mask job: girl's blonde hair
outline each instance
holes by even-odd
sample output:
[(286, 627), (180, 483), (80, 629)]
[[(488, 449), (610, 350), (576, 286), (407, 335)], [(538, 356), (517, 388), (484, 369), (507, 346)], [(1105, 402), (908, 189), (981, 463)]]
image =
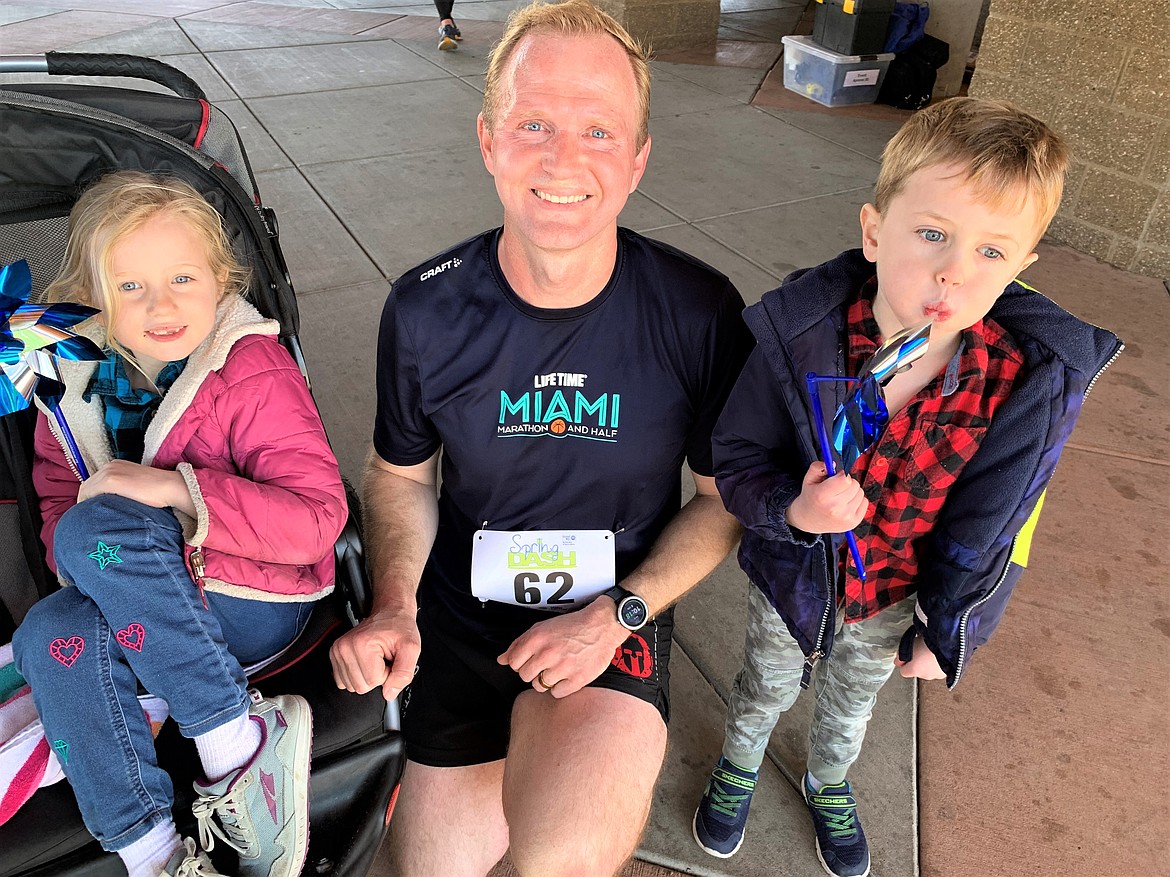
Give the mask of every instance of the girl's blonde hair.
[(106, 175), (87, 189), (75, 203), (69, 217), (69, 235), (61, 271), (45, 290), (48, 301), (72, 301), (102, 309), (101, 322), (105, 328), (104, 344), (134, 362), (133, 354), (120, 345), (108, 330), (118, 320), (119, 294), (112, 276), (112, 251), (117, 244), (159, 214), (182, 220), (204, 241), (209, 265), (217, 279), (223, 278), (220, 300), (231, 294), (245, 294), (252, 273), (235, 256), (218, 212), (197, 190), (183, 180), (135, 171), (120, 171)]

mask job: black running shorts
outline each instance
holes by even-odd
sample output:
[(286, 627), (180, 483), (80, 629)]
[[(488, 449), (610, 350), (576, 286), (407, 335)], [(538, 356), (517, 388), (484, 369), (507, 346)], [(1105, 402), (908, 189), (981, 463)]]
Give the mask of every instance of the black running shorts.
[[(407, 757), (416, 763), (437, 767), (455, 767), (486, 763), (504, 758), (508, 747), (512, 707), (519, 694), (532, 688), (510, 667), (496, 662), (506, 648), (478, 637), (459, 637), (459, 624), (444, 608), (432, 604), (417, 613), (423, 651), (414, 680), (403, 694), (402, 722)], [(588, 686), (619, 691), (651, 703), (669, 721), (668, 683), (673, 609), (667, 609), (626, 640), (607, 669)]]

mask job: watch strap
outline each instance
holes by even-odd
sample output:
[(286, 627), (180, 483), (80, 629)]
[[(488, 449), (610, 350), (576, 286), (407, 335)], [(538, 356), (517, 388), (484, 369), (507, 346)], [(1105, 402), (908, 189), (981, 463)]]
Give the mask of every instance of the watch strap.
[(624, 588), (620, 585), (615, 585), (602, 592), (602, 594), (611, 598), (616, 603), (620, 603), (625, 597), (634, 595), (630, 591)]

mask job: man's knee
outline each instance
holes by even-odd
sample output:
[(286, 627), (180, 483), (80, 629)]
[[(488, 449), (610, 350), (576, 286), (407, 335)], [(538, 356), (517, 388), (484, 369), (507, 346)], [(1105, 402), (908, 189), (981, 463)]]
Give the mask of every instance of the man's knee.
[(513, 836), (509, 853), (520, 877), (612, 877), (632, 855), (636, 846), (636, 837), (632, 842), (627, 838), (620, 839), (606, 835), (596, 826), (585, 824), (578, 831), (550, 836), (537, 836), (527, 840)]
[[(611, 689), (588, 688), (559, 701), (534, 695), (519, 703), (513, 718), (513, 745), (504, 784), (503, 804), (510, 831), (510, 852), (522, 877), (607, 877), (617, 872), (634, 851), (648, 816), (655, 783), (665, 751), (666, 728), (654, 704)], [(546, 744), (534, 748), (533, 741), (558, 740), (560, 748), (553, 752)], [(530, 758), (514, 763), (518, 750), (533, 753)], [(633, 762), (626, 756), (638, 753)]]
[(390, 828), (388, 843), (394, 873), (424, 877), (465, 877), (485, 874), (503, 857), (508, 847), (508, 827), (500, 807), (500, 786), (503, 769), (503, 761), (460, 768), (433, 768), (408, 761)]

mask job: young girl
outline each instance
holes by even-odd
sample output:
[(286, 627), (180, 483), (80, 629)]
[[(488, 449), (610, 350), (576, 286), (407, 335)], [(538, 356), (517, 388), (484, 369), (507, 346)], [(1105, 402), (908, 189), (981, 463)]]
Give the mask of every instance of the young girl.
[(43, 540), (64, 587), (35, 604), (13, 639), (18, 669), (30, 683), (47, 734), (73, 787), (87, 827), (107, 850), (117, 851), (131, 877), (217, 875), (194, 841), (180, 839), (171, 815), (173, 792), (169, 776), (158, 766), (150, 728), (136, 698), (138, 684), (167, 701), (183, 735), (194, 738), (206, 780), (196, 783), (200, 844), (209, 850), (217, 837), (238, 851), (241, 875), (299, 875), (306, 853), (311, 716), (303, 698), (250, 696), (241, 666), (274, 655), (297, 637), (317, 600), (333, 589), (332, 547), (348, 511), (338, 468), (302, 376), (276, 337), (279, 327), (241, 298), (248, 275), (232, 254), (218, 214), (192, 187), (175, 179), (124, 171), (106, 176), (82, 195), (72, 213), (63, 273), (49, 286), (48, 296), (98, 307), (108, 358), (96, 364), (60, 362), (67, 388), (61, 406), (91, 476), (80, 485), (52, 418), (38, 417), (33, 475), (44, 520)]

